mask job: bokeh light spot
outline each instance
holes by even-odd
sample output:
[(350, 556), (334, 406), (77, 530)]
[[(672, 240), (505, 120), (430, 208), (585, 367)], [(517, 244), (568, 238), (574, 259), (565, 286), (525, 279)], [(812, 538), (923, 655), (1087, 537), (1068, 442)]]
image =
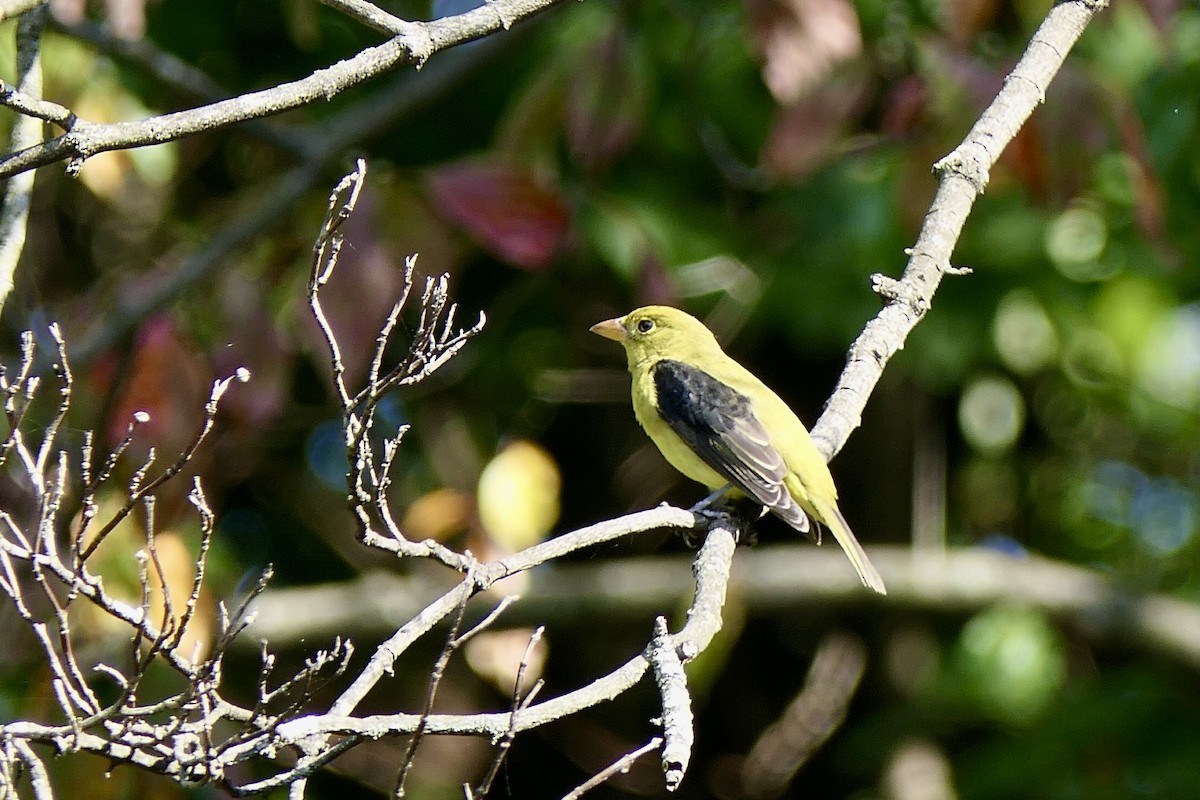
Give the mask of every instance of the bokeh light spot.
[(1185, 409), (1200, 409), (1200, 306), (1193, 304), (1178, 309), (1163, 319), (1153, 328), (1138, 357), (1137, 376), (1139, 385), (1154, 398), (1166, 404)]
[(1000, 377), (986, 377), (977, 379), (966, 388), (960, 401), (958, 416), (960, 428), (965, 438), (978, 450), (988, 453), (1004, 452), (1013, 445), (1023, 429), (1025, 418), (1025, 407), (1023, 398), (1011, 381)]
[(1108, 240), (1107, 226), (1103, 217), (1094, 209), (1084, 206), (1078, 206), (1065, 211), (1048, 226), (1046, 234), (1046, 248), (1047, 254), (1058, 270), (1069, 279), (1082, 282), (1097, 280), (1111, 274), (1111, 268), (1099, 262)]
[(1044, 367), (1054, 359), (1058, 348), (1058, 340), (1053, 324), (1042, 307), (1029, 291), (1018, 290), (1009, 293), (1001, 300), (993, 322), (993, 340), (1000, 357), (1009, 368), (1020, 373), (1029, 373)]
[(1169, 555), (1178, 551), (1192, 539), (1196, 531), (1197, 521), (1197, 500), (1196, 495), (1168, 478), (1146, 482), (1134, 497), (1130, 510), (1130, 521), (1139, 541), (1151, 552), (1157, 555)]
[(1018, 606), (1002, 606), (985, 610), (975, 616), (964, 626), (959, 641), (957, 663), (966, 681), (966, 689), (979, 703), (986, 713), (1009, 722), (1026, 722), (1040, 714), (1054, 699), (1066, 678), (1066, 659), (1061, 637), (1037, 610)]
[(315, 427), (309, 435), (305, 445), (306, 459), (310, 472), (323, 484), (336, 491), (345, 492), (347, 468), (346, 453), (342, 430), (337, 420), (328, 420)]
[(1089, 513), (1095, 518), (1118, 526), (1128, 526), (1130, 521), (1130, 507), (1134, 497), (1146, 483), (1146, 479), (1142, 472), (1132, 465), (1118, 461), (1106, 460), (1097, 465), (1090, 480), (1085, 484), (1088, 501)]

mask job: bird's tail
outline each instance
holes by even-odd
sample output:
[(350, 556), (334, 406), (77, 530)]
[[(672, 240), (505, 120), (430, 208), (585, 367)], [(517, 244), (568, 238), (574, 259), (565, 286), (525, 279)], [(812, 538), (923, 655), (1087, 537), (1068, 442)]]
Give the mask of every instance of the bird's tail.
[(831, 532), (855, 568), (863, 584), (882, 595), (887, 593), (882, 578), (867, 556), (864, 550), (854, 535), (845, 519), (835, 504), (829, 503), (811, 498), (814, 507), (821, 519)]

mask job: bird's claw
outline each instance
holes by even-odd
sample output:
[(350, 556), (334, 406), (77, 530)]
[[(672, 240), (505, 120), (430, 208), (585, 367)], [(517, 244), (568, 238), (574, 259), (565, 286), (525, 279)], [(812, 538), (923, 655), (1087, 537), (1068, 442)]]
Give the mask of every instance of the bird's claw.
[(750, 520), (733, 510), (725, 508), (706, 508), (707, 500), (690, 509), (696, 518), (696, 527), (683, 534), (685, 543), (690, 547), (695, 545), (702, 531), (705, 535), (712, 527), (721, 524), (732, 529), (737, 544), (753, 545), (756, 541), (756, 536)]

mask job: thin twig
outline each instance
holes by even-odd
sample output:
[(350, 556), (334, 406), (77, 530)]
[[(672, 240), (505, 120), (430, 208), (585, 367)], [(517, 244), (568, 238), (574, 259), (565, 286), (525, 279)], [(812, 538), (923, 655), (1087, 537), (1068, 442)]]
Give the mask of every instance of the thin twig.
[[(393, 792), (393, 798), (404, 798), (406, 781), (413, 765), (416, 753), (425, 733), (426, 720), (432, 712), (438, 688), (451, 658), (458, 648), (458, 633), (461, 627), (470, 595), (464, 593), (456, 612), (441, 652), (431, 672), (425, 701), (418, 724), (409, 741), (402, 759)], [(466, 582), (473, 584), (473, 576), (468, 574)]]
[[(174, 636), (166, 646), (171, 649), (178, 648), (194, 617), (199, 601), (207, 564), (207, 558), (215, 531), (215, 517), (204, 495), (200, 479), (197, 475), (193, 480), (193, 488), (187, 497), (200, 515), (201, 535), (199, 551), (194, 563), (193, 582)], [(168, 594), (164, 575), (163, 586), (164, 595)]]
[(239, 369), (235, 375), (214, 382), (200, 428), (176, 460), (151, 481), (143, 484), (136, 479), (125, 502), (101, 528), (80, 552), (80, 562), (86, 562), (108, 535), (147, 497), (177, 476), (193, 459), (197, 451), (211, 431), (215, 423), (220, 400), (233, 381), (245, 382), (249, 374)]
[(524, 678), (534, 651), (541, 640), (545, 630), (544, 626), (538, 626), (531, 634), (520, 662), (514, 681), (509, 726), (497, 744), (493, 759), (482, 781), (472, 794), (480, 798), (487, 796), (510, 750), (517, 733), (518, 715), (532, 703), (544, 685), (544, 681), (539, 679), (528, 692), (523, 693)]
[(366, 174), (366, 161), (360, 158), (356, 160), (356, 169), (343, 177), (330, 194), (326, 215), (314, 246), (308, 293), (309, 305), (330, 353), (332, 374), (335, 388), (344, 411), (350, 408), (351, 403), (344, 379), (345, 368), (337, 338), (320, 302), (320, 288), (328, 282), (337, 264), (343, 240), (340, 228), (353, 212), (356, 206)]
[(66, 350), (66, 344), (58, 324), (53, 322), (48, 329), (57, 349), (58, 360), (54, 368), (60, 383), (59, 391), (60, 401), (55, 414), (48, 424), (42, 435), (42, 443), (35, 462), (36, 469), (40, 472), (44, 471), (51, 452), (55, 444), (59, 430), (70, 408), (74, 383)]
[(561, 800), (577, 800), (590, 790), (599, 786), (617, 774), (627, 773), (631, 766), (641, 757), (658, 749), (663, 741), (661, 737), (654, 737), (641, 747), (624, 755), (604, 769), (565, 795)]

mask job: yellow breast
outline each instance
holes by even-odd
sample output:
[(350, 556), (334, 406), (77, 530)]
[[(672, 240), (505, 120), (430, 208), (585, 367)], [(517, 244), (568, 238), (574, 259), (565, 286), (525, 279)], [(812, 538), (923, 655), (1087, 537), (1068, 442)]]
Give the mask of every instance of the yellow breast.
[(729, 482), (703, 462), (679, 436), (663, 420), (656, 409), (656, 387), (648, 369), (638, 368), (633, 371), (632, 397), (635, 416), (640, 424), (670, 464), (681, 473), (713, 490), (725, 485)]

